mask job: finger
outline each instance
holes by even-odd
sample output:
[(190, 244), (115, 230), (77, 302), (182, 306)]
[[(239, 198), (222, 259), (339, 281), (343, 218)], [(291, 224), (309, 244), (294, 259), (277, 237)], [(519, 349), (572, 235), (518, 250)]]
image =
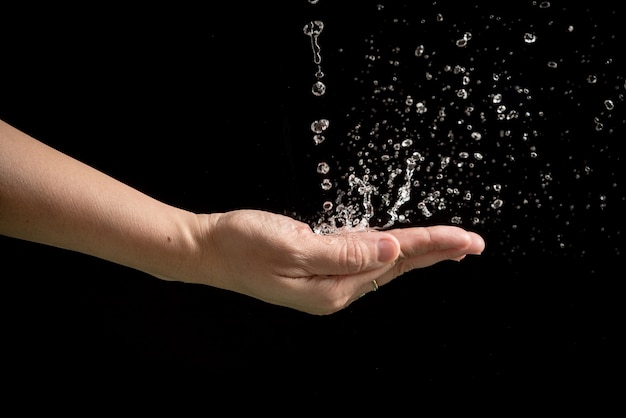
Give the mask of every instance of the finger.
[(454, 226), (438, 225), (440, 226), (406, 228), (387, 231), (398, 239), (401, 245), (402, 257), (408, 258), (431, 252), (443, 252), (448, 251), (452, 254), (459, 251), (469, 254), (480, 254), (483, 250), (485, 245), (483, 239), (478, 234), (467, 231), (459, 227)]
[(468, 254), (481, 254), (485, 246), (483, 238), (479, 235), (454, 226), (433, 226), (429, 227), (400, 229), (388, 231), (397, 238), (401, 246), (400, 260), (403, 266), (403, 270), (407, 271), (411, 269), (429, 266), (444, 260), (460, 260)]
[(334, 235), (317, 235), (306, 243), (307, 267), (311, 274), (318, 275), (350, 275), (379, 269), (395, 261), (401, 253), (401, 246), (397, 238), (393, 235), (385, 232), (373, 231), (366, 232), (351, 232)]
[[(356, 283), (357, 289), (364, 289), (366, 293), (386, 284), (396, 277), (410, 270), (429, 266), (445, 260), (460, 260), (468, 254), (479, 254), (484, 250), (485, 244), (483, 239), (480, 235), (465, 230), (459, 227), (443, 226), (406, 228), (386, 231), (398, 239), (401, 249), (400, 254), (394, 265), (386, 265), (378, 269), (360, 273), (352, 277)], [(372, 286), (375, 279), (377, 286)]]

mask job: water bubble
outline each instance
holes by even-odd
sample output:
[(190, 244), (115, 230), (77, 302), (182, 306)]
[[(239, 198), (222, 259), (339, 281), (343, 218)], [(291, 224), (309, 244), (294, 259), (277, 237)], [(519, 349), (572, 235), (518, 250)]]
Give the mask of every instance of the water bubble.
[(326, 139), (324, 135), (317, 134), (313, 136), (313, 138), (315, 145), (318, 145), (325, 141), (325, 139)]
[[(323, 82), (319, 81), (317, 81), (312, 87), (312, 93), (316, 96), (321, 96), (325, 94), (326, 90), (326, 86)], [(318, 77), (319, 78), (322, 76)]]
[(467, 32), (463, 34), (462, 38), (461, 38), (456, 41), (456, 45), (459, 47), (466, 47), (469, 41), (472, 37), (472, 34), (468, 32)]
[(502, 207), (504, 203), (503, 200), (499, 199), (495, 199), (491, 204), (491, 207), (494, 209), (498, 209)]
[(319, 162), (317, 166), (317, 172), (321, 174), (327, 174), (330, 170), (330, 169), (329, 165), (325, 162)]
[(525, 33), (524, 36), (524, 42), (528, 44), (532, 44), (532, 43), (536, 42), (537, 38), (535, 34), (531, 33)]
[(313, 37), (320, 35), (324, 28), (324, 23), (319, 20), (315, 20), (317, 21), (312, 21), (304, 26), (303, 31), (306, 35)]
[(319, 43), (319, 37), (322, 32), (324, 28), (324, 21), (316, 20), (305, 25), (303, 29), (304, 34), (310, 37), (312, 51), (313, 53), (313, 62), (318, 65), (318, 70), (315, 77), (319, 78), (323, 77), (323, 73), (319, 67), (322, 59), (321, 50)]
[(320, 134), (327, 130), (329, 126), (330, 122), (326, 119), (315, 120), (311, 125), (311, 129), (314, 133), (319, 134)]

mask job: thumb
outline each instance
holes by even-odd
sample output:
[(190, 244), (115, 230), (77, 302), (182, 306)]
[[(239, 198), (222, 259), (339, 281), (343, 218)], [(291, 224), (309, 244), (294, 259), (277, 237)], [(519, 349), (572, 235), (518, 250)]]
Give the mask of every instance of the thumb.
[(310, 248), (310, 256), (308, 260), (312, 273), (320, 275), (341, 275), (350, 274), (377, 269), (397, 259), (400, 253), (400, 244), (396, 237), (388, 233), (376, 231), (368, 231), (366, 232), (351, 232), (334, 235), (315, 235), (319, 238), (311, 241), (314, 248)]

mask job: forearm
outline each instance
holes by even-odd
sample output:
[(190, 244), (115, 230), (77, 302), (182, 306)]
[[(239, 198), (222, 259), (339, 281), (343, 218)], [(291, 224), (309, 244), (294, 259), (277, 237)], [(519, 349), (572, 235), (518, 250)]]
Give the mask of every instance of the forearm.
[(81, 252), (160, 276), (172, 277), (188, 255), (194, 251), (197, 218), (195, 214), (167, 205), (133, 188), (38, 141), (0, 121), (0, 234)]

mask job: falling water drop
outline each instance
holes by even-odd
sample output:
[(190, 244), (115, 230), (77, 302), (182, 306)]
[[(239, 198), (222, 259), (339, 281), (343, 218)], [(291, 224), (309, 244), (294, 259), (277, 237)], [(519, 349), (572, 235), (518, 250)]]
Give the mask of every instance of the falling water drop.
[(326, 86), (323, 82), (318, 80), (314, 84), (312, 88), (312, 93), (316, 96), (321, 96), (325, 94), (326, 90)]
[(320, 134), (327, 130), (329, 126), (330, 122), (326, 119), (315, 120), (311, 125), (311, 129), (314, 133), (319, 134)]

